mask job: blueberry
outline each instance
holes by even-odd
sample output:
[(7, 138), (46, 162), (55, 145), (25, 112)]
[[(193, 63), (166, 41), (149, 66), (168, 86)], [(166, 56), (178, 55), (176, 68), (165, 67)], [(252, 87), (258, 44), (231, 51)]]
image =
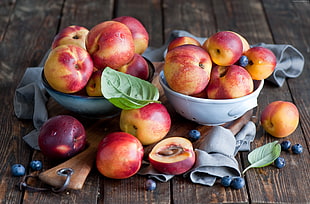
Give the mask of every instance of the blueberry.
[(231, 184), (231, 182), (233, 178), (230, 176), (224, 176), (223, 178), (222, 176), (221, 183), (222, 185), (226, 187), (229, 187)]
[(284, 167), (286, 163), (284, 158), (282, 157), (278, 157), (274, 162), (275, 166), (280, 169), (281, 168), (283, 168)]
[(201, 135), (200, 131), (196, 130), (190, 130), (189, 135), (189, 139), (192, 143), (193, 142), (197, 141), (200, 137)]
[(299, 154), (303, 152), (303, 148), (301, 144), (294, 144), (292, 147), (292, 152), (295, 154)]
[(42, 169), (42, 162), (38, 160), (34, 160), (30, 162), (30, 168), (35, 171), (38, 171)]
[(12, 164), (11, 171), (12, 175), (15, 176), (24, 176), (25, 174), (25, 167), (21, 164), (14, 164), (13, 166)]
[(231, 184), (230, 186), (235, 189), (239, 189), (243, 188), (245, 184), (245, 180), (241, 177), (236, 177), (232, 179)]
[(146, 184), (145, 183), (146, 190), (151, 191), (155, 190), (156, 188), (156, 182), (155, 181), (151, 179), (147, 179)]
[(282, 151), (288, 151), (291, 146), (291, 142), (288, 140), (281, 142), (281, 147)]
[(246, 67), (247, 66), (249, 61), (247, 57), (248, 56), (242, 55), (239, 59), (237, 63), (239, 66)]

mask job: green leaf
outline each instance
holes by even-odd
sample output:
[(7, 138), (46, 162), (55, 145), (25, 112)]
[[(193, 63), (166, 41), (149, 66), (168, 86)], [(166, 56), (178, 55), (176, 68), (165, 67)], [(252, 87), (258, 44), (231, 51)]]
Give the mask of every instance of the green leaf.
[(101, 91), (104, 97), (108, 99), (111, 103), (120, 108), (125, 110), (136, 109), (140, 108), (150, 103), (156, 102), (159, 103), (158, 98), (159, 100), (159, 93), (158, 89), (154, 85), (149, 82), (133, 76), (115, 70), (108, 67), (102, 72), (101, 81)]
[(269, 165), (275, 161), (280, 155), (281, 151), (281, 146), (282, 145), (278, 144), (278, 141), (274, 141), (274, 142), (269, 143), (255, 149), (251, 152), (250, 152), (248, 156), (248, 160), (250, 164), (242, 173), (244, 174), (247, 170), (251, 168), (255, 168), (264, 167)]

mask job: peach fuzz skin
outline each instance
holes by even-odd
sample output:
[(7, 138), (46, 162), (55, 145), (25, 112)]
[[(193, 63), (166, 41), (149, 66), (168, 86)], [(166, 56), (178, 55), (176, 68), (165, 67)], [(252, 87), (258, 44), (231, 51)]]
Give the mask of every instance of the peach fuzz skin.
[(97, 70), (93, 72), (86, 86), (86, 92), (88, 96), (104, 96), (102, 95), (101, 86), (101, 79), (102, 71), (104, 70)]
[(137, 19), (133, 17), (129, 16), (121, 16), (113, 19), (112, 20), (120, 22), (126, 25), (130, 30), (132, 34), (134, 42), (135, 48), (135, 53), (140, 54), (141, 54), (147, 49), (149, 41), (149, 35), (147, 31), (141, 22)]
[(187, 95), (192, 95), (200, 93), (206, 87), (209, 82), (212, 65), (211, 59), (209, 55), (205, 50), (200, 47), (193, 45), (183, 45), (177, 47), (173, 49), (167, 53), (164, 65), (164, 74), (167, 82), (170, 88), (175, 91)]
[(86, 28), (81, 26), (73, 25), (71, 26), (69, 26), (61, 30), (55, 37), (52, 44), (52, 49), (53, 49), (61, 45), (70, 44), (74, 44), (86, 49), (85, 43), (87, 34), (88, 34), (89, 30)]
[(90, 29), (86, 39), (86, 47), (88, 51), (92, 57), (95, 67), (99, 69), (103, 69), (106, 67), (116, 69), (128, 63), (133, 58), (135, 51), (134, 43), (133, 38), (131, 32), (127, 26), (122, 23), (115, 21), (105, 21), (99, 24)]
[(50, 86), (56, 90), (65, 93), (75, 93), (83, 89), (86, 85), (93, 71), (93, 62), (90, 56), (86, 50), (76, 45), (61, 45), (52, 50), (51, 51), (45, 63), (44, 68), (44, 75)]
[(275, 68), (277, 62), (276, 57), (272, 51), (266, 48), (262, 47), (253, 47), (248, 50), (248, 51), (243, 54), (248, 57), (249, 63), (246, 67), (245, 67), (250, 74), (254, 80), (260, 80), (268, 78), (273, 72)]
[(231, 31), (228, 32), (231, 32), (235, 34), (239, 37), (242, 42), (243, 51), (241, 52), (245, 53), (249, 48), (250, 50), (250, 46), (247, 40), (241, 35), (235, 32)]
[(149, 69), (147, 61), (139, 54), (135, 53), (135, 54), (131, 61), (127, 64), (117, 69), (117, 70), (121, 72), (126, 73), (144, 80), (147, 80), (149, 76)]
[(254, 86), (253, 80), (248, 72), (244, 68), (237, 65), (232, 65), (230, 66), (216, 66), (212, 69), (210, 82), (207, 87), (207, 92), (208, 98), (213, 99), (229, 99), (241, 97), (249, 94), (253, 92)]
[[(187, 172), (195, 164), (196, 156), (191, 143), (188, 139), (180, 137), (170, 137), (161, 141), (155, 145), (149, 155), (149, 160), (152, 166), (157, 170), (165, 174), (174, 175), (178, 175)], [(169, 155), (173, 152), (177, 153)]]
[(202, 46), (210, 55), (213, 62), (218, 65), (223, 66), (228, 66), (234, 64), (241, 56), (243, 52), (243, 47), (242, 42), (239, 36), (232, 32), (228, 31), (221, 31), (212, 35), (204, 42)]
[(171, 126), (171, 119), (169, 114), (165, 106), (161, 104), (157, 103), (151, 103), (141, 108), (129, 110), (122, 110), (120, 118), (120, 127), (122, 131), (129, 133), (133, 135), (138, 138), (140, 142), (144, 145), (148, 145), (157, 142), (165, 137), (169, 131)]
[(191, 37), (187, 36), (180, 36), (182, 37), (178, 37), (171, 41), (168, 46), (167, 49), (168, 52), (174, 48), (182, 45), (189, 44), (195, 45), (201, 47), (200, 41), (199, 43), (196, 39), (195, 39)]
[(265, 130), (267, 132), (271, 135), (275, 137), (280, 138), (286, 137), (293, 133), (297, 127), (299, 123), (299, 113), (297, 108), (293, 103), (284, 101), (274, 101), (266, 106), (262, 111), (260, 121), (262, 126)]
[(109, 178), (118, 179), (123, 179), (128, 178), (132, 176), (137, 173), (141, 166), (144, 153), (144, 150), (142, 145), (137, 138), (127, 133), (121, 132), (112, 132), (105, 136), (99, 144), (96, 159), (96, 165), (99, 172), (103, 175)]

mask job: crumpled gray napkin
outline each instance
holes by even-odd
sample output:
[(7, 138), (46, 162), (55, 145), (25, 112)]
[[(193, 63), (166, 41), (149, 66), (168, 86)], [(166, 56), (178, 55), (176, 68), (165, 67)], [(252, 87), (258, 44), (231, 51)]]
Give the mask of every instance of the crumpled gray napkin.
[(297, 49), (290, 45), (284, 44), (276, 44), (278, 45), (270, 44), (260, 43), (255, 45), (251, 47), (258, 46), (264, 47), (270, 49), (275, 55), (277, 59), (277, 64), (274, 71), (271, 76), (269, 76), (266, 80), (270, 81), (279, 86), (280, 88), (284, 83), (286, 78), (296, 78), (302, 73), (304, 65), (304, 58), (303, 56)]
[(31, 67), (27, 68), (22, 79), (16, 89), (13, 103), (14, 105), (14, 111), (16, 116), (21, 119), (32, 119), (35, 129), (23, 137), (24, 141), (28, 144), (33, 148), (39, 150), (38, 141), (38, 136), (40, 128), (48, 118), (48, 112), (47, 114), (46, 104), (48, 99), (48, 95), (42, 83), (41, 78), (42, 67)]
[[(295, 48), (291, 45), (283, 44), (271, 44), (259, 43), (250, 47), (258, 46), (265, 47), (273, 51), (277, 59), (277, 64), (275, 70), (271, 76), (266, 79), (266, 80), (270, 81), (276, 85), (280, 87), (283, 85), (286, 78), (296, 78), (302, 73), (304, 65), (304, 58), (302, 54)], [(202, 44), (207, 38), (203, 37), (199, 37), (195, 36), (188, 32), (183, 30), (173, 30), (168, 39), (164, 45), (159, 48), (148, 48), (143, 55), (144, 56), (152, 61), (163, 61), (166, 51), (167, 47), (172, 40), (178, 37), (183, 36), (187, 36), (192, 37), (197, 40)]]
[[(195, 150), (196, 156), (196, 161), (194, 166), (187, 172), (182, 175), (185, 177), (189, 177), (192, 182), (202, 184), (202, 185), (213, 186), (217, 178), (221, 178), (228, 175), (231, 176), (241, 176), (238, 163), (234, 156), (240, 151), (250, 151), (250, 143), (254, 140), (256, 133), (256, 128), (255, 124), (251, 120), (234, 136), (230, 130), (225, 128), (221, 126), (215, 126), (211, 129), (207, 135), (202, 138), (201, 145)], [(163, 174), (154, 169), (150, 164), (149, 164), (141, 168), (139, 172), (140, 175), (146, 175), (150, 177), (158, 180), (164, 182), (168, 181), (174, 177), (174, 175), (169, 175)]]

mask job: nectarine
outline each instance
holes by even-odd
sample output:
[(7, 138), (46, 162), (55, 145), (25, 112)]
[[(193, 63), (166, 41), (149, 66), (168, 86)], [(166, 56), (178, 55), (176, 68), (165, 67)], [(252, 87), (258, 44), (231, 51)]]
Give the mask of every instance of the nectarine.
[(176, 175), (182, 174), (191, 169), (195, 162), (196, 157), (193, 148), (192, 143), (188, 139), (181, 137), (170, 137), (161, 141), (155, 145), (149, 154), (149, 160), (152, 166), (157, 170), (165, 174)]
[(103, 138), (99, 144), (96, 159), (96, 165), (99, 172), (103, 175), (109, 178), (118, 179), (123, 179), (128, 178), (132, 176), (137, 173), (141, 166), (144, 153), (144, 150), (142, 145), (138, 139), (132, 135), (124, 132), (112, 132), (107, 135)]
[(275, 137), (280, 138), (286, 137), (293, 133), (297, 127), (299, 123), (299, 113), (297, 108), (293, 103), (285, 101), (274, 101), (266, 106), (263, 110), (261, 114), (260, 121), (262, 126), (266, 132)]

